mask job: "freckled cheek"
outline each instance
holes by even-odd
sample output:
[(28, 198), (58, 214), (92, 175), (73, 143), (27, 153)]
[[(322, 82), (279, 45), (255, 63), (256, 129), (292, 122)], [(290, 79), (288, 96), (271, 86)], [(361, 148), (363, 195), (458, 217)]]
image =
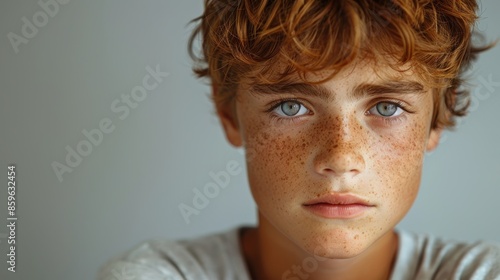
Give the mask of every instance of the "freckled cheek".
[(279, 205), (287, 201), (295, 199), (304, 187), (305, 174), (305, 164), (308, 153), (305, 142), (301, 136), (304, 133), (297, 131), (292, 138), (289, 134), (277, 132), (277, 129), (262, 127), (246, 133), (249, 137), (245, 137), (245, 148), (247, 152), (247, 167), (250, 186), (256, 202), (262, 206), (263, 203)]
[(388, 137), (382, 139), (375, 146), (378, 148), (372, 150), (372, 159), (376, 159), (373, 164), (375, 170), (377, 170), (378, 180), (381, 186), (381, 191), (386, 199), (389, 198), (387, 206), (396, 214), (402, 211), (393, 211), (397, 208), (403, 210), (407, 210), (412, 204), (417, 195), (420, 183), (426, 137), (425, 129), (414, 124), (412, 127), (408, 127), (401, 133), (396, 136)]
[(417, 166), (420, 166), (423, 161), (424, 152), (428, 133), (425, 127), (416, 122), (412, 122), (407, 125), (402, 127), (391, 135), (380, 136), (376, 141), (372, 140), (371, 159), (382, 159), (377, 161), (379, 164), (387, 166), (394, 166), (393, 170), (404, 170), (408, 171)]

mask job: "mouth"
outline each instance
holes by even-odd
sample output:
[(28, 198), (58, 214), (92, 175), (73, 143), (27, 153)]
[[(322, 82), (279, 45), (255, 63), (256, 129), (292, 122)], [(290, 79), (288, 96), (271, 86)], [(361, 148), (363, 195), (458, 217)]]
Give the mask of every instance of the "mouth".
[(330, 219), (349, 219), (357, 217), (376, 206), (363, 199), (354, 195), (348, 194), (340, 194), (336, 193), (334, 194), (330, 194), (308, 201), (302, 205), (305, 209), (318, 216)]

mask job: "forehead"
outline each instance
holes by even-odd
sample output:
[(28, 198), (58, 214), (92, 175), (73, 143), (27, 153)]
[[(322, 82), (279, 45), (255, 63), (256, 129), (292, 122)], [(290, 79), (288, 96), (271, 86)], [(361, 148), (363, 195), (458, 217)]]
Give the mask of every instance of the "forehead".
[(358, 99), (385, 93), (390, 94), (414, 94), (427, 92), (427, 88), (421, 79), (415, 74), (410, 65), (404, 65), (397, 68), (386, 63), (360, 62), (362, 63), (354, 63), (336, 72), (332, 70), (326, 70), (313, 73), (306, 73), (302, 79), (297, 74), (287, 79), (273, 83), (256, 81), (248, 82), (245, 86), (249, 93), (260, 95), (271, 95), (285, 93), (298, 94), (316, 97), (326, 100), (330, 100), (342, 90), (348, 93), (350, 99)]

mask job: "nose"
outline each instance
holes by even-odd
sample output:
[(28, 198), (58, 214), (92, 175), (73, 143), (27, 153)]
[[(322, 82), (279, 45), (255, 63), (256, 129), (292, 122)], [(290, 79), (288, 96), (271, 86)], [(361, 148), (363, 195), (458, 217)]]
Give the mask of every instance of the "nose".
[(315, 172), (324, 176), (342, 176), (353, 177), (364, 171), (365, 167), (365, 154), (367, 142), (364, 130), (361, 124), (352, 117), (336, 117), (326, 121), (317, 127), (317, 148), (313, 158)]

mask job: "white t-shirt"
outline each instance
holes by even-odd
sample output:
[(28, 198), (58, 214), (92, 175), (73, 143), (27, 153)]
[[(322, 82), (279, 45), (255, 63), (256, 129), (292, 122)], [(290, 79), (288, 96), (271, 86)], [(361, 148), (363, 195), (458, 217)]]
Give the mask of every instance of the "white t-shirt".
[[(154, 239), (143, 243), (123, 254), (107, 262), (99, 271), (98, 280), (237, 280), (251, 280), (239, 244), (239, 228), (235, 228), (229, 231), (189, 240), (174, 241)], [(418, 234), (396, 229), (399, 239), (398, 252), (390, 280), (423, 279), (447, 279), (500, 280), (500, 243), (479, 241), (472, 243), (467, 243), (451, 240), (447, 240), (424, 234)]]

